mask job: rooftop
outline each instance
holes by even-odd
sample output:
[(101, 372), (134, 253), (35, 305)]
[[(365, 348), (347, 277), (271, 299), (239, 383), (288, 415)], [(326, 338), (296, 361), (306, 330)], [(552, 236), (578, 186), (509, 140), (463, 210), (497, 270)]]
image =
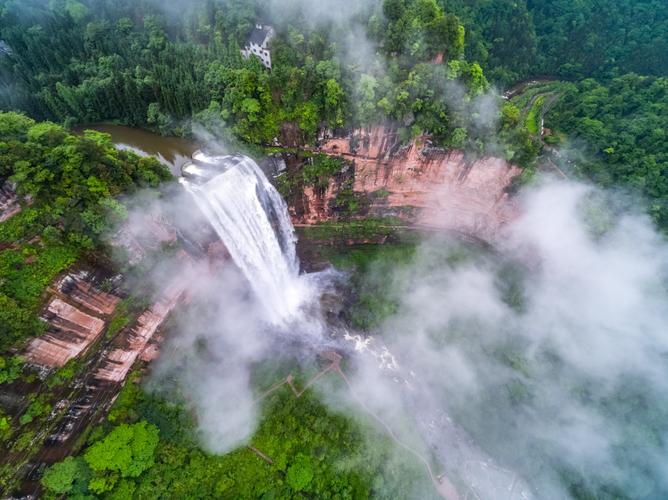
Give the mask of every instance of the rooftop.
[(255, 44), (261, 46), (265, 43), (270, 36), (272, 29), (270, 26), (262, 25), (256, 25), (249, 37), (248, 44)]

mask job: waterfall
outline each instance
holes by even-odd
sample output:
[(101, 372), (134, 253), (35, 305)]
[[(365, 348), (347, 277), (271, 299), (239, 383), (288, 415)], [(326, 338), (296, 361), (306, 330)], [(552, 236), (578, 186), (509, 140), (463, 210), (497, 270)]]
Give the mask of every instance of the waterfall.
[(193, 156), (194, 162), (184, 167), (182, 183), (193, 196), (198, 206), (225, 245), (235, 263), (247, 278), (257, 297), (267, 311), (267, 319), (274, 324), (284, 324), (293, 318), (307, 294), (304, 281), (299, 279), (299, 265), (296, 253), (296, 238), (285, 202), (258, 166), (252, 159), (241, 155), (210, 157), (198, 152)]
[[(246, 277), (259, 301), (265, 308), (263, 319), (285, 332), (299, 336), (300, 340), (313, 340), (311, 346), (321, 354), (331, 349), (356, 352), (356, 364), (364, 369), (354, 386), (345, 378), (353, 401), (362, 402), (361, 409), (380, 422), (394, 440), (425, 464), (439, 493), (455, 498), (446, 488), (452, 487), (449, 479), (434, 478), (429, 462), (417, 451), (402, 442), (381, 416), (388, 401), (395, 405), (394, 395), (413, 405), (416, 429), (424, 438), (432, 451), (450, 474), (455, 473), (467, 483), (473, 492), (479, 491), (492, 498), (505, 491), (508, 498), (532, 499), (530, 488), (515, 473), (497, 466), (492, 458), (469, 437), (441, 407), (431, 387), (411, 370), (400, 366), (392, 353), (379, 341), (343, 330), (341, 338), (337, 339), (330, 332), (324, 337), (326, 325), (321, 316), (309, 313), (309, 297), (317, 297), (325, 288), (328, 275), (316, 273), (300, 275), (295, 245), (296, 239), (285, 202), (254, 161), (241, 155), (211, 157), (196, 152), (192, 162), (184, 167), (181, 181), (227, 248), (233, 260)], [(391, 399), (378, 404), (385, 396)]]

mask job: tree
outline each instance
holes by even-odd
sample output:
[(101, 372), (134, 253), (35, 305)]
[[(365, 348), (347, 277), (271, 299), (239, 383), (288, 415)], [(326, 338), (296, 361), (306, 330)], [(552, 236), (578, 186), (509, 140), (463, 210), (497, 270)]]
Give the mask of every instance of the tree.
[(332, 78), (327, 80), (325, 84), (324, 101), (324, 105), (325, 115), (327, 119), (327, 124), (332, 128), (344, 126), (344, 114), (343, 107), (344, 91), (335, 79)]
[(294, 463), (290, 465), (287, 471), (286, 480), (289, 486), (296, 491), (301, 491), (305, 490), (312, 480), (314, 474), (312, 465), (310, 459), (303, 454), (300, 453), (296, 455)]
[(360, 79), (358, 94), (358, 114), (360, 121), (363, 125), (369, 125), (376, 119), (376, 90), (378, 86), (376, 78), (371, 75), (363, 74)]
[(91, 446), (83, 456), (93, 471), (99, 472), (108, 471), (118, 472), (122, 477), (136, 477), (153, 465), (154, 452), (158, 442), (158, 428), (144, 421), (131, 425), (123, 424), (113, 429), (111, 433), (103, 440)]
[(85, 480), (90, 474), (85, 463), (81, 458), (67, 457), (66, 459), (53, 465), (47, 469), (42, 478), (41, 482), (45, 488), (51, 492), (60, 495), (71, 493), (75, 486), (75, 482)]

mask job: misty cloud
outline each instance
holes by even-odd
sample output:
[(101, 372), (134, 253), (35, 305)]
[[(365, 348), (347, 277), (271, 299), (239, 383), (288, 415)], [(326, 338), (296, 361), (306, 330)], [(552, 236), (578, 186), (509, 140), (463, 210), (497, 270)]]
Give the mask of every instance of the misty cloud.
[[(234, 265), (203, 245), (198, 263), (187, 267), (176, 257), (156, 262), (149, 273), (157, 291), (168, 277), (180, 276), (191, 284), (189, 302), (176, 317), (149, 386), (177, 394), (185, 400), (196, 416), (202, 446), (213, 453), (224, 453), (248, 442), (258, 424), (257, 390), (250, 381), (254, 368), (281, 353), (307, 360), (333, 346), (345, 353), (352, 391), (332, 374), (315, 387), (333, 409), (368, 419), (367, 409), (383, 417), (396, 437), (435, 463), (451, 479), (456, 478), (480, 498), (494, 498), (503, 490), (512, 498), (571, 496), (563, 487), (565, 475), (636, 497), (665, 491), (666, 451), (661, 444), (668, 433), (667, 368), (668, 291), (666, 287), (668, 247), (646, 216), (616, 207), (612, 196), (584, 184), (544, 179), (519, 195), (520, 214), (491, 251), (434, 237), (423, 241), (411, 265), (396, 269), (391, 292), (399, 308), (367, 341), (356, 332), (333, 338), (322, 320), (317, 293), (301, 311), (297, 323), (281, 329), (267, 321), (266, 313), (248, 281)], [(182, 242), (216, 241), (191, 197), (176, 188), (168, 198), (143, 200), (128, 218), (133, 232), (148, 237), (156, 221), (168, 221)], [(329, 275), (304, 277), (315, 292), (328, 287)]]
[(348, 27), (362, 16), (372, 12), (380, 12), (381, 0), (324, 0), (320, 1), (304, 0), (269, 0), (262, 5), (266, 16), (270, 18), (272, 23), (283, 25), (293, 22), (297, 16), (303, 17), (311, 29), (321, 25), (334, 25), (339, 28)]
[[(668, 430), (658, 415), (666, 416), (668, 296), (666, 287), (668, 247), (646, 216), (624, 213), (602, 234), (592, 230), (591, 199), (598, 193), (594, 188), (576, 183), (546, 181), (522, 195), (522, 215), (511, 227), (495, 255), (473, 254), (464, 261), (449, 262), (445, 256), (453, 245), (439, 241), (425, 241), (398, 290), (399, 312), (381, 327), (379, 334), (403, 369), (416, 373), (405, 396), (416, 420), (433, 419), (439, 407), (448, 411), (497, 462), (514, 469), (533, 484), (538, 497), (570, 496), (562, 487), (562, 475), (580, 473), (589, 483), (603, 485), (634, 497), (666, 489), (668, 485), (660, 480), (668, 464), (662, 442)], [(466, 474), (452, 458), (461, 451), (445, 448), (440, 458), (461, 476)], [(434, 449), (453, 432), (445, 428), (434, 433), (423, 433)], [(630, 402), (645, 401), (655, 407), (649, 409)], [(634, 411), (634, 420), (630, 421), (628, 411)]]
[(264, 358), (270, 344), (265, 337), (267, 327), (261, 320), (263, 313), (261, 306), (255, 301), (247, 283), (237, 270), (228, 265), (216, 270), (200, 268), (198, 274), (182, 277), (196, 284), (189, 306), (176, 317), (176, 323), (171, 328), (179, 334), (170, 336), (163, 348), (163, 354), (154, 370), (151, 385), (154, 389), (180, 395), (195, 413), (202, 448), (214, 453), (226, 453), (248, 442), (256, 428), (259, 408), (254, 403), (255, 396), (250, 380), (252, 364)]

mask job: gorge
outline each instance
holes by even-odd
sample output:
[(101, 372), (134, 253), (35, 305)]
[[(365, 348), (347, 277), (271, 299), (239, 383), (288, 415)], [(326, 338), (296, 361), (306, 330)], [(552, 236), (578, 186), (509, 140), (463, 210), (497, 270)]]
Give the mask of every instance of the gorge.
[(0, 0), (0, 497), (10, 500), (317, 499), (362, 500), (650, 500), (668, 498), (668, 5), (665, 0), (66, 0)]
[[(442, 406), (427, 410), (421, 406), (407, 412), (406, 419), (419, 425), (418, 435), (431, 442), (431, 451), (419, 451), (404, 442), (400, 432), (394, 430), (391, 425), (356, 393), (360, 386), (372, 384), (391, 392), (409, 408), (409, 401), (434, 398), (429, 387), (415, 375), (417, 367), (383, 363), (377, 367), (377, 353), (367, 350), (371, 337), (361, 343), (356, 332), (327, 325), (312, 304), (318, 302), (328, 283), (309, 279), (309, 275), (299, 275), (294, 233), (286, 205), (253, 160), (242, 156), (208, 156), (198, 151), (192, 163), (184, 165), (182, 182), (227, 248), (234, 263), (239, 267), (263, 308), (258, 320), (271, 324), (270, 329), (285, 330), (286, 338), (308, 343), (311, 353), (336, 360), (323, 373), (331, 369), (342, 377), (351, 391), (350, 397), (361, 402), (360, 411), (367, 413), (381, 424), (396, 443), (424, 463), (437, 494), (450, 500), (462, 498), (448, 475), (454, 474), (461, 489), (490, 497), (501, 491), (506, 491), (509, 498), (531, 498), (530, 488), (517, 474), (501, 467), (452, 420)], [(353, 357), (346, 361), (357, 366), (358, 372), (352, 383), (339, 367), (340, 357), (336, 351)], [(430, 465), (437, 456), (436, 468), (445, 470), (437, 476)], [(402, 379), (406, 387), (394, 386), (396, 381)], [(308, 386), (315, 382), (318, 374)], [(377, 373), (367, 373), (375, 369)]]
[[(560, 408), (554, 421), (550, 417), (564, 392), (558, 380), (572, 387), (603, 377), (612, 389), (601, 398), (625, 398), (619, 362), (624, 352), (609, 347), (605, 333), (642, 306), (649, 325), (660, 324), (665, 308), (644, 292), (653, 289), (665, 248), (644, 221), (632, 215), (606, 229), (606, 238), (592, 236), (581, 208), (600, 210), (585, 203), (603, 195), (581, 185), (545, 180), (544, 185), (510, 196), (517, 170), (500, 159), (486, 158), (467, 162), (461, 153), (431, 150), (416, 140), (402, 149), (383, 145), (389, 136), (377, 129), (322, 143), (319, 151), (304, 150), (303, 163), (328, 156), (345, 159), (325, 183), (292, 195), (286, 205), (259, 165), (247, 156), (196, 153), (181, 166), (185, 177), (160, 200), (139, 200), (111, 244), (125, 252), (155, 293), (151, 302), (110, 341), (103, 339), (125, 295), (94, 274), (71, 274), (56, 283), (44, 313), (52, 329), (33, 343), (27, 357), (40, 365), (62, 367), (70, 360), (89, 359), (90, 377), (58, 416), (23, 491), (34, 491), (38, 464), (60, 460), (77, 439), (76, 429), (109, 411), (125, 379), (148, 361), (147, 381), (174, 397), (180, 393), (194, 416), (201, 446), (223, 456), (248, 442), (251, 455), (273, 463), (277, 454), (270, 445), (253, 441), (261, 404), (287, 385), (299, 402), (307, 389), (318, 394), (330, 410), (374, 422), (416, 473), (410, 481), (411, 496), (457, 498), (468, 496), (526, 498), (562, 495), (560, 476), (542, 464), (560, 458), (575, 433), (592, 438), (601, 421), (623, 432), (620, 416), (604, 414), (596, 404), (585, 400)], [(328, 251), (349, 275), (331, 270), (305, 274), (300, 265), (292, 221), (327, 230), (327, 224), (356, 225), (356, 221), (336, 212), (335, 198), (351, 186), (356, 196), (369, 199), (365, 214), (380, 217), (380, 226), (412, 228), (408, 242), (385, 246), (359, 245), (354, 237)], [(627, 443), (608, 438), (583, 459), (570, 450), (562, 467), (625, 467), (605, 450)], [(590, 350), (607, 351), (612, 364), (589, 366), (569, 346), (577, 331), (589, 331)], [(346, 311), (355, 301), (387, 311), (363, 328), (351, 321)], [(277, 183), (294, 169), (295, 153), (286, 152), (287, 171), (275, 172), (275, 159), (262, 164)], [(617, 340), (627, 345), (652, 343), (645, 333), (632, 326)], [(368, 268), (346, 267), (346, 258), (368, 252), (381, 257)], [(651, 355), (634, 375), (643, 378), (663, 370)], [(617, 311), (609, 319), (586, 311), (592, 296), (600, 299), (598, 311)], [(253, 374), (276, 363), (282, 369), (258, 383)], [(540, 435), (544, 448), (536, 460), (523, 460)], [(402, 244), (411, 248), (407, 256), (383, 265), (382, 255), (400, 255)], [(630, 290), (629, 303), (614, 305), (621, 284)], [(568, 297), (555, 296), (554, 289), (573, 289)], [(641, 266), (641, 254), (659, 256)], [(106, 348), (89, 358), (98, 341)], [(642, 243), (638, 251), (628, 246), (628, 240)], [(524, 452), (511, 452), (514, 441)], [(529, 413), (515, 410), (520, 401)], [(348, 149), (352, 138), (358, 150)]]
[[(312, 151), (342, 158), (352, 165), (345, 176), (336, 175), (327, 180), (326, 187), (319, 189), (306, 185), (304, 189), (288, 197), (289, 210), (293, 223), (310, 225), (325, 221), (337, 220), (337, 215), (330, 204), (347, 187), (343, 185), (350, 178), (352, 191), (368, 199), (370, 204), (365, 209), (365, 216), (388, 217), (399, 217), (411, 225), (443, 230), (489, 242), (493, 241), (501, 228), (516, 216), (517, 208), (510, 198), (509, 192), (521, 170), (500, 158), (486, 156), (479, 158), (469, 157), (457, 150), (448, 151), (429, 146), (427, 137), (418, 138), (403, 146), (399, 145), (396, 131), (390, 127), (379, 126), (373, 128), (351, 130), (346, 136), (330, 139), (323, 137), (317, 147), (304, 150), (307, 154)], [(158, 154), (177, 176), (187, 161), (182, 157), (174, 161), (174, 151), (194, 153), (198, 147), (196, 141), (187, 143), (180, 139), (170, 139), (120, 126), (105, 125), (96, 129), (110, 134), (114, 143), (121, 147), (129, 147), (143, 154)], [(265, 162), (267, 172), (274, 176), (273, 165)], [(286, 161), (299, 169), (289, 152)]]

